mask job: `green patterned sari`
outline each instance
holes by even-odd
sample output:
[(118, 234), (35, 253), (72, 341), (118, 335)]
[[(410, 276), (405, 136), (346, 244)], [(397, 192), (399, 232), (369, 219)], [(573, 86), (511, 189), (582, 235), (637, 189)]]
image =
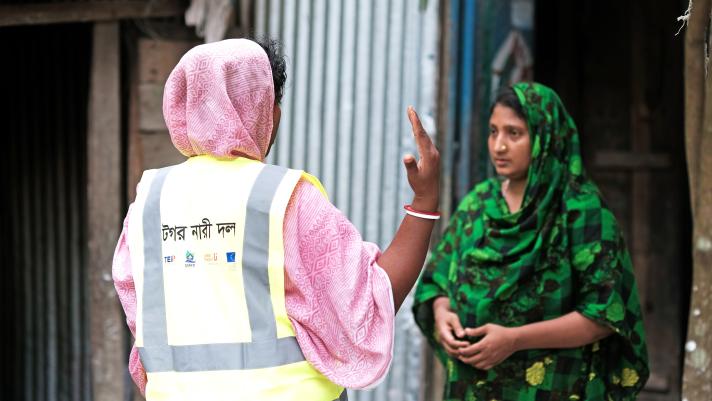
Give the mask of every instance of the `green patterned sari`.
[[(479, 183), (461, 202), (418, 284), (413, 309), (417, 323), (445, 366), (447, 377), (444, 400), (526, 401), (543, 400), (634, 400), (649, 376), (644, 329), (630, 257), (615, 217), (602, 199), (597, 187), (586, 175), (582, 165), (577, 128), (555, 92), (541, 84), (521, 83), (513, 87), (523, 107), (527, 119), (532, 147), (532, 157), (524, 199), (520, 211), (510, 214), (497, 178)], [(489, 371), (480, 370), (449, 357), (435, 339), (432, 300), (446, 295), (464, 327), (476, 327), (489, 323), (513, 327), (555, 318), (574, 311), (612, 329), (614, 333), (605, 339), (583, 347), (568, 349), (537, 349), (517, 352)]]

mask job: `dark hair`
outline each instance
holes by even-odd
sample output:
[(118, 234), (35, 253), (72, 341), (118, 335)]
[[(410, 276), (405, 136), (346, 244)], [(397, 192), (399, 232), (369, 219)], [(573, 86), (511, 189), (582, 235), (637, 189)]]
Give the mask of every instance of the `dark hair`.
[(282, 47), (280, 42), (272, 39), (263, 38), (261, 39), (252, 39), (263, 48), (267, 55), (270, 62), (272, 73), (275, 96), (275, 101), (277, 104), (281, 103), (285, 83), (287, 78), (285, 57), (282, 53)]
[(513, 110), (517, 116), (521, 118), (522, 120), (527, 121), (524, 111), (519, 99), (514, 91), (511, 87), (507, 87), (500, 90), (498, 94), (490, 108), (490, 116), (493, 111), (495, 106), (499, 104), (499, 105), (507, 107)]

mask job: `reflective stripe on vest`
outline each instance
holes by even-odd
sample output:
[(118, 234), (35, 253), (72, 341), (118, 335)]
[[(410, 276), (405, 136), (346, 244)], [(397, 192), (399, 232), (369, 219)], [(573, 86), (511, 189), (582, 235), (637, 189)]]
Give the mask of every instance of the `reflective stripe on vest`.
[(272, 367), (303, 361), (304, 357), (295, 337), (277, 338), (272, 302), (270, 297), (268, 276), (269, 208), (278, 186), (287, 172), (286, 168), (274, 166), (265, 166), (260, 173), (249, 197), (244, 231), (251, 233), (244, 239), (243, 274), (247, 306), (253, 337), (260, 340), (247, 343), (228, 343), (172, 346), (168, 344), (162, 261), (161, 237), (160, 197), (164, 181), (171, 167), (158, 170), (149, 190), (143, 213), (144, 251), (144, 270), (143, 321), (152, 323), (143, 327), (144, 344), (139, 349), (142, 362), (147, 372), (175, 371), (180, 372), (253, 369)]
[[(258, 399), (268, 401), (299, 401), (305, 399), (325, 401), (347, 400), (346, 390), (329, 380), (306, 361), (295, 338), (295, 333), (286, 311), (284, 287), (284, 259), (283, 226), (287, 205), (298, 181), (302, 178), (323, 190), (317, 179), (297, 170), (291, 170), (245, 159), (222, 160), (197, 155), (174, 167), (147, 171), (138, 187), (136, 200), (131, 211), (128, 237), (138, 301), (136, 343), (148, 378), (146, 397), (148, 401), (204, 400), (225, 401)], [(175, 256), (185, 252), (185, 263)], [(218, 232), (211, 234), (213, 223)]]

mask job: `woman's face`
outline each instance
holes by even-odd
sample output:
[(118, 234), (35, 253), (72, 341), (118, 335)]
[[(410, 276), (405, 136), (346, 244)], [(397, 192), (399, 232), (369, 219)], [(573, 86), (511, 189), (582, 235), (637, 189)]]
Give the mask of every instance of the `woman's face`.
[(489, 130), (488, 147), (491, 161), (495, 167), (497, 174), (511, 180), (526, 179), (531, 159), (531, 143), (526, 121), (520, 118), (513, 109), (496, 103), (490, 118), (489, 123)]

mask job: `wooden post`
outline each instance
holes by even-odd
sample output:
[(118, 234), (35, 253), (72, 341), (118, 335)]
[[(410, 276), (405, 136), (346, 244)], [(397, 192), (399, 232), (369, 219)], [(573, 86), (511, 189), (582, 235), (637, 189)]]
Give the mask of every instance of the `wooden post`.
[(693, 276), (687, 341), (685, 345), (685, 367), (683, 377), (683, 400), (692, 401), (709, 400), (712, 393), (712, 78), (709, 70), (705, 72), (706, 47), (712, 36), (706, 38), (705, 34), (710, 28), (710, 12), (712, 8), (712, 0), (695, 0), (692, 5), (685, 41), (685, 133), (690, 190), (693, 215)]
[(705, 70), (705, 30), (709, 23), (709, 16), (710, 0), (695, 0), (691, 4), (691, 12), (685, 38), (685, 137), (691, 205), (694, 217), (696, 210), (696, 192), (698, 181), (698, 160), (700, 153), (700, 148), (703, 113), (705, 101), (704, 94)]
[[(442, 155), (453, 154), (453, 150), (446, 148), (455, 141), (448, 141), (445, 135), (452, 135), (452, 132), (441, 136), (440, 133), (446, 133), (448, 124), (446, 117), (448, 113), (449, 82), (448, 75), (452, 63), (451, 55), (452, 35), (451, 28), (451, 14), (452, 0), (445, 0), (440, 3), (439, 18), (441, 35), (439, 41), (439, 68), (441, 72), (438, 78), (438, 99), (437, 103), (438, 127), (437, 145)], [(427, 341), (423, 341), (421, 357), (424, 368), (420, 371), (422, 383), (419, 400), (441, 401), (446, 381), (446, 374), (443, 366), (434, 353), (432, 348)], [(431, 239), (431, 249), (437, 244), (453, 211), (451, 206), (453, 193), (452, 171), (442, 167), (441, 173), (440, 204), (443, 217), (436, 226), (435, 233)]]
[(93, 54), (90, 83), (88, 134), (87, 142), (88, 182), (88, 242), (87, 259), (90, 301), (89, 308), (93, 400), (103, 401), (124, 400), (124, 386), (125, 358), (123, 329), (124, 321), (112, 279), (112, 258), (121, 225), (120, 207), (121, 203), (121, 191), (120, 80), (120, 39), (118, 22), (103, 22), (94, 24), (93, 39)]

